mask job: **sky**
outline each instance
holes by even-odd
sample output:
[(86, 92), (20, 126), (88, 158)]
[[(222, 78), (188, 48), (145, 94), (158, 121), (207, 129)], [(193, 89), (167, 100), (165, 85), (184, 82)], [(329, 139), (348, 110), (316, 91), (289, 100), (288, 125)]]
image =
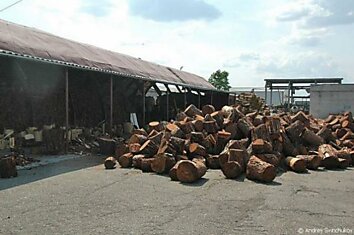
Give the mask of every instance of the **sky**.
[[(228, 71), (230, 85), (234, 87), (245, 87), (264, 86), (264, 78), (330, 77), (343, 77), (345, 83), (354, 83), (354, 0), (59, 0), (24, 0), (16, 5), (0, 13), (1, 19), (36, 28), (73, 40), (86, 43), (178, 69), (183, 66), (183, 70), (197, 74), (207, 79), (211, 73), (219, 69)], [(0, 9), (14, 3), (16, 0), (0, 0)]]

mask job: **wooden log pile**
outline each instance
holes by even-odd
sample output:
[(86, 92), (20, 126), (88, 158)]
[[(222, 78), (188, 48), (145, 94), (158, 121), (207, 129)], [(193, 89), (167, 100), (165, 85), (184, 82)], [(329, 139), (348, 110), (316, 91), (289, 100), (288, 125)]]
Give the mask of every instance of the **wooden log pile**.
[(317, 169), (322, 166), (327, 169), (344, 168), (353, 165), (354, 149), (354, 121), (350, 112), (339, 115), (331, 115), (325, 120), (316, 119), (300, 111), (294, 115), (286, 113), (271, 115), (266, 111), (250, 111), (241, 105), (233, 106), (226, 106), (219, 110), (210, 105), (206, 105), (200, 110), (191, 104), (184, 112), (178, 114), (176, 120), (169, 123), (150, 123), (147, 131), (142, 130), (136, 131), (116, 153), (116, 157), (121, 167), (126, 168), (134, 167), (145, 172), (154, 172), (158, 174), (169, 174), (171, 179), (185, 183), (192, 183), (203, 177), (208, 169), (221, 169), (226, 178), (235, 179), (244, 174), (247, 179), (268, 183), (273, 181), (279, 171), (289, 170), (299, 173)]

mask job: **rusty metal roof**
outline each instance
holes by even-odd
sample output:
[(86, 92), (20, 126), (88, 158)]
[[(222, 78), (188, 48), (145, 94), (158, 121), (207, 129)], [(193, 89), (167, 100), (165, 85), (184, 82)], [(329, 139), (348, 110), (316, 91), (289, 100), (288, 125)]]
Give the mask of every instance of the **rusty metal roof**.
[(19, 56), (51, 63), (67, 66), (76, 67), (109, 73), (146, 80), (185, 86), (205, 90), (217, 90), (212, 85), (203, 78), (194, 74), (142, 60), (134, 57), (100, 48), (90, 45), (73, 41), (36, 29), (12, 23), (4, 20), (0, 20), (0, 53), (3, 54)]

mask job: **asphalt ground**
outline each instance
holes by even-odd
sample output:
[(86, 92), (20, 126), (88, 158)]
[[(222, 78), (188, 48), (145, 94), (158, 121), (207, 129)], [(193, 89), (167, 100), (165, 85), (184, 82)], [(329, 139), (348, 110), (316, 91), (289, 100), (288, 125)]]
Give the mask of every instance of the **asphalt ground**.
[(220, 170), (209, 170), (203, 179), (193, 184), (184, 184), (173, 182), (167, 177), (132, 169), (103, 170), (102, 157), (85, 156), (27, 170), (20, 170), (18, 178), (0, 179), (0, 234), (354, 234), (354, 168), (335, 171), (320, 170), (302, 174), (287, 172), (278, 176), (272, 184), (261, 184), (242, 178), (235, 180), (226, 180)]

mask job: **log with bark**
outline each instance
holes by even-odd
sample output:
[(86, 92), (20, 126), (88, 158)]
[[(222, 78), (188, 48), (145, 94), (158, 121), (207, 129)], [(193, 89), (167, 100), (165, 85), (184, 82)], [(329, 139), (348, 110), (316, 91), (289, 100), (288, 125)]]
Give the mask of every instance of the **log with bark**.
[(202, 115), (205, 116), (207, 114), (211, 114), (215, 112), (215, 107), (211, 105), (204, 105), (202, 108)]
[(12, 156), (8, 156), (10, 157), (0, 157), (0, 177), (2, 178), (6, 178), (17, 177), (18, 175), (16, 167), (16, 162), (14, 157)]
[(206, 166), (202, 163), (204, 162), (198, 161), (183, 160), (179, 162), (177, 169), (177, 179), (182, 182), (185, 183), (192, 183), (198, 180), (203, 176), (204, 176), (207, 170)]
[(159, 147), (156, 143), (151, 140), (147, 140), (140, 148), (140, 153), (145, 154), (150, 156), (154, 156), (158, 151)]
[(301, 173), (306, 172), (306, 164), (305, 160), (300, 158), (292, 157), (291, 158), (290, 156), (285, 158), (285, 163), (287, 167), (295, 172)]
[(132, 166), (133, 158), (135, 156), (131, 153), (127, 153), (125, 154), (124, 154), (118, 158), (118, 161), (121, 167), (124, 168), (128, 168)]
[(187, 116), (192, 117), (196, 116), (197, 115), (203, 115), (202, 111), (198, 109), (195, 105), (192, 104), (190, 105), (186, 108), (184, 112)]
[(268, 183), (273, 181), (275, 179), (276, 175), (276, 169), (273, 165), (261, 160), (255, 156), (251, 156), (251, 157), (248, 162), (246, 172), (246, 177), (251, 180), (255, 180)]
[(337, 150), (330, 145), (328, 144), (324, 144), (320, 146), (319, 147), (318, 151), (320, 158), (321, 156), (321, 166), (326, 167), (324, 168), (330, 169), (337, 168), (339, 165), (339, 163), (337, 155)]
[(141, 165), (140, 170), (141, 168), (142, 172), (152, 172), (152, 170), (151, 166), (154, 159), (155, 158), (143, 158), (141, 159), (141, 163), (140, 163)]
[(106, 158), (104, 163), (105, 169), (115, 169), (115, 167), (117, 163), (117, 161), (115, 157), (109, 156), (111, 157), (108, 157)]
[(166, 154), (159, 154), (155, 155), (151, 164), (151, 169), (155, 172), (159, 174), (161, 174), (169, 172), (172, 167), (176, 164), (176, 161), (174, 157), (170, 154), (164, 153)]
[(321, 157), (316, 154), (317, 155), (297, 155), (296, 158), (299, 158), (304, 160), (306, 164), (306, 168), (309, 169), (314, 170), (318, 169), (318, 168), (321, 164)]

